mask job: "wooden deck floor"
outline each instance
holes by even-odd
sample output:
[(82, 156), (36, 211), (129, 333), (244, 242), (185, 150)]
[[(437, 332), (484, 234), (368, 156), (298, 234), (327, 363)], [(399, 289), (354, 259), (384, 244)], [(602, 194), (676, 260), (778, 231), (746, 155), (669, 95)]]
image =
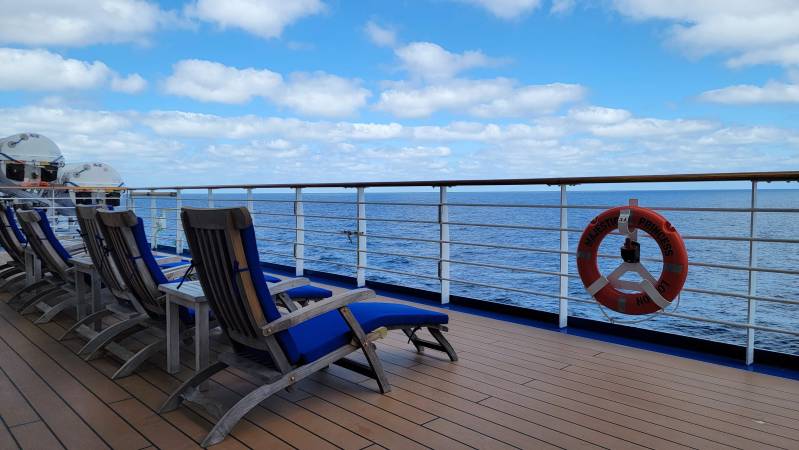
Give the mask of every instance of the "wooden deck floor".
[[(452, 363), (437, 354), (417, 355), (398, 331), (377, 344), (394, 390), (386, 395), (377, 394), (374, 383), (356, 374), (335, 367), (299, 384), (296, 392), (284, 392), (266, 401), (237, 426), (229, 438), (214, 448), (439, 448), (700, 448), (799, 449), (799, 382), (601, 342), (452, 311), (449, 338), (459, 352), (460, 362)], [(200, 408), (185, 407), (160, 416), (154, 411), (176, 385), (192, 373), (190, 365), (174, 376), (164, 372), (158, 360), (131, 376), (114, 382), (107, 377), (120, 365), (108, 357), (86, 362), (74, 355), (82, 342), (76, 338), (62, 343), (54, 339), (71, 323), (67, 317), (40, 327), (0, 303), (0, 448), (140, 449), (153, 447), (169, 449), (196, 448), (212, 424)], [(237, 397), (254, 387), (247, 375), (230, 369), (215, 376), (210, 390), (220, 396)]]

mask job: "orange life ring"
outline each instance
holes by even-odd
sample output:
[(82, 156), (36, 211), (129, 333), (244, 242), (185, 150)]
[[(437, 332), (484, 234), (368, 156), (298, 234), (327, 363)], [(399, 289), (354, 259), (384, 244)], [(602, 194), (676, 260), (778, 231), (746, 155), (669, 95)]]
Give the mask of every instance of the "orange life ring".
[[(688, 258), (684, 243), (678, 232), (666, 218), (652, 210), (635, 206), (625, 206), (608, 209), (592, 220), (582, 233), (577, 250), (577, 266), (580, 277), (586, 288), (599, 303), (617, 312), (633, 315), (651, 314), (662, 309), (675, 299), (683, 287), (688, 274)], [(619, 229), (619, 220), (622, 215), (626, 218), (626, 229), (630, 232), (637, 229), (650, 235), (659, 245), (663, 258), (663, 265), (659, 279), (653, 282), (638, 292), (623, 292), (600, 273), (597, 262), (597, 256), (602, 241), (608, 234)], [(648, 274), (639, 263), (639, 268)], [(652, 284), (655, 290), (648, 289)], [(641, 285), (648, 282), (644, 280)]]

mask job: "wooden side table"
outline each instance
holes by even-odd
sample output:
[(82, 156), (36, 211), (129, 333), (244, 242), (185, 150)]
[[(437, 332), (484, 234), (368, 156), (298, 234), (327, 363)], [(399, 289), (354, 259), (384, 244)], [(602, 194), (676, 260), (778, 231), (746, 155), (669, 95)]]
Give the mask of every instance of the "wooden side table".
[(167, 371), (174, 374), (180, 370), (180, 346), (181, 340), (180, 331), (179, 306), (183, 306), (194, 310), (195, 324), (194, 335), (195, 347), (195, 371), (199, 372), (209, 366), (209, 306), (199, 281), (187, 281), (178, 287), (178, 283), (164, 284), (159, 286), (159, 290), (166, 294), (167, 330)]

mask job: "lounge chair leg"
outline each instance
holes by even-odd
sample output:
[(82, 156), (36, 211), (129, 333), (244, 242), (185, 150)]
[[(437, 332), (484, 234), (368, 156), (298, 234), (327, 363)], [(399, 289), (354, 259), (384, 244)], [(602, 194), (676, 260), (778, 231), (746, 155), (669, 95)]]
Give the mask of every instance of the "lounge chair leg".
[(51, 307), (46, 306), (44, 307), (49, 308), (38, 318), (34, 322), (34, 324), (42, 324), (47, 323), (66, 308), (75, 305), (75, 298), (71, 296), (68, 298)]
[(125, 377), (131, 374), (143, 363), (151, 356), (160, 350), (165, 346), (165, 340), (161, 339), (146, 346), (139, 351), (132, 357), (126, 361), (124, 363), (111, 377), (111, 379), (116, 379)]
[(20, 271), (19, 270), (19, 269), (15, 267), (8, 266), (1, 269), (0, 270), (0, 279), (4, 279), (13, 275), (25, 273)]
[(123, 320), (108, 327), (100, 332), (91, 340), (84, 345), (77, 353), (79, 355), (87, 354), (84, 357), (85, 360), (90, 360), (94, 354), (110, 342), (114, 340), (121, 334), (134, 327), (141, 325), (147, 321), (146, 317)]
[(448, 356), (452, 362), (458, 361), (458, 357), (457, 354), (452, 346), (443, 334), (441, 330), (437, 328), (430, 328), (428, 329), (431, 334), (438, 342), (444, 349)]
[(391, 391), (391, 387), (388, 381), (381, 363), (376, 351), (376, 346), (372, 343), (367, 343), (361, 347), (372, 372), (372, 377), (376, 380), (381, 393), (384, 394)]
[(285, 388), (292, 383), (289, 376), (285, 376), (271, 384), (264, 385), (254, 390), (242, 398), (233, 406), (220, 418), (206, 437), (202, 442), (200, 446), (207, 447), (219, 443), (226, 437), (242, 417), (268, 397)]
[(22, 288), (17, 291), (7, 300), (7, 304), (12, 305), (18, 300), (25, 294), (29, 292), (34, 291), (39, 288), (49, 284), (49, 280), (40, 280)]
[[(46, 297), (58, 291), (62, 291), (60, 287), (52, 287), (49, 289), (47, 289), (33, 296), (29, 299), (25, 301), (20, 305), (15, 306), (16, 310), (23, 315), (29, 314), (34, 311), (35, 305), (42, 301)], [(63, 295), (62, 293), (57, 296)]]
[(428, 348), (440, 351), (446, 353), (452, 362), (459, 360), (454, 349), (443, 334), (440, 328), (431, 326), (427, 329), (437, 342), (434, 342), (419, 338), (412, 329), (407, 328), (402, 330), (406, 335), (419, 353), (423, 352), (425, 348)]
[(82, 319), (78, 321), (74, 324), (61, 335), (58, 339), (60, 341), (64, 340), (68, 336), (75, 331), (82, 325), (93, 322), (109, 315), (112, 314), (112, 311), (105, 309), (89, 315)]
[(7, 285), (16, 281), (17, 281), (26, 275), (24, 272), (18, 272), (8, 275), (3, 275), (0, 281), (0, 289), (4, 289)]
[(403, 328), (402, 330), (409, 340), (414, 346), (419, 354), (424, 352), (424, 346), (419, 344), (419, 339), (415, 335), (414, 330), (409, 328)]
[(174, 391), (158, 410), (159, 415), (160, 414), (176, 409), (188, 395), (186, 394), (188, 390), (198, 386), (216, 373), (228, 367), (228, 365), (223, 362), (217, 362), (198, 372), (182, 384), (178, 389)]

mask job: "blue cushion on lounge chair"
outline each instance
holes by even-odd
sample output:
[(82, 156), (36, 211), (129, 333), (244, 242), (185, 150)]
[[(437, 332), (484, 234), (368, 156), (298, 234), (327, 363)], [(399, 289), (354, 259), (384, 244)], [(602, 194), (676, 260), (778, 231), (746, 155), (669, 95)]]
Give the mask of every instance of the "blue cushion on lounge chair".
[[(158, 265), (162, 270), (164, 269), (168, 269), (176, 267), (184, 266), (188, 266), (191, 262), (188, 260), (182, 260), (180, 261), (175, 261), (167, 263), (158, 263)], [(158, 260), (158, 258), (156, 258), (156, 263)]]
[(65, 261), (68, 261), (72, 257), (69, 252), (65, 249), (61, 243), (56, 237), (50, 225), (46, 210), (42, 209), (38, 209), (36, 210), (40, 217), (40, 227), (44, 235), (50, 244), (61, 258)]
[[(265, 318), (269, 322), (276, 320), (281, 316), (269, 292), (261, 267), (255, 235), (254, 227), (251, 225), (241, 231), (241, 237), (247, 263), (247, 269), (250, 275)], [(299, 354), (290, 334), (285, 331), (276, 334), (276, 338), (286, 353), (289, 360), (295, 360), (299, 358)], [(237, 275), (232, 272), (231, 277)], [(240, 268), (234, 267), (234, 271)]]
[(152, 277), (158, 285), (168, 283), (168, 279), (164, 275), (154, 257), (151, 250), (145, 234), (143, 222), (141, 218), (137, 218), (137, 224), (131, 229), (134, 236), (137, 247), (142, 259), (147, 267)]
[(282, 280), (269, 274), (265, 272), (261, 272), (263, 273), (264, 280), (269, 283), (276, 283), (281, 281)]
[(333, 295), (332, 291), (322, 288), (314, 286), (309, 285), (291, 289), (287, 291), (288, 295), (293, 299), (298, 299), (319, 300), (330, 297)]
[[(312, 362), (333, 350), (346, 344), (352, 338), (350, 329), (338, 311), (332, 311), (275, 334), (290, 363), (297, 364)], [(351, 311), (367, 333), (381, 326), (401, 326), (414, 327), (420, 325), (443, 324), (448, 322), (448, 315), (401, 304), (370, 302), (350, 304)], [(260, 264), (254, 227), (250, 226), (240, 231), (249, 272), (266, 320), (270, 322), (278, 319), (281, 315), (270, 295)]]
[[(300, 358), (292, 363), (309, 363), (346, 344), (352, 339), (351, 330), (338, 311), (331, 311), (295, 326), (288, 330), (297, 346)], [(417, 326), (448, 323), (448, 315), (407, 305), (381, 302), (354, 303), (349, 306), (353, 314), (367, 334), (382, 326), (401, 326), (413, 327)]]
[(10, 227), (20, 244), (24, 244), (27, 243), (26, 238), (22, 232), (17, 222), (15, 214), (12, 206), (7, 206), (5, 209), (5, 214), (10, 225)]
[[(314, 286), (303, 286), (297, 288), (291, 289), (287, 291), (288, 295), (293, 299), (304, 299), (315, 300), (327, 298), (333, 295), (332, 291)], [(271, 283), (276, 283), (282, 280), (264, 272), (263, 275), (266, 282)]]

